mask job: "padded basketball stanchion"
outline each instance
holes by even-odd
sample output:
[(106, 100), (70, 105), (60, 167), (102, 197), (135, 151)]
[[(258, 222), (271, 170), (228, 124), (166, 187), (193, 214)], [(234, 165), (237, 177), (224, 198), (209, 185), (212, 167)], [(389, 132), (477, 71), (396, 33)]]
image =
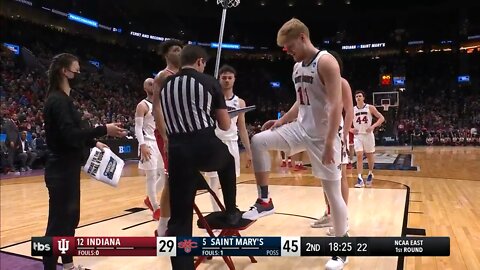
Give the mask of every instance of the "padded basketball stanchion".
[[(198, 218), (197, 224), (199, 228), (207, 230), (210, 237), (240, 236), (240, 231), (244, 230), (251, 226), (255, 221), (248, 220), (242, 219), (238, 227), (234, 227), (218, 226), (222, 224), (216, 224), (215, 220), (222, 216), (225, 211), (225, 208), (221, 202), (218, 197), (209, 186), (205, 181), (206, 186), (202, 186), (202, 189), (206, 189), (208, 192), (214, 199), (217, 204), (220, 208), (222, 212), (214, 212), (204, 216), (196, 204), (194, 202), (193, 208), (199, 219)], [(235, 270), (235, 267), (233, 261), (230, 256), (222, 256), (225, 263), (226, 263), (230, 270)], [(211, 259), (211, 256), (198, 256), (195, 261), (195, 269), (203, 262), (207, 259)], [(213, 229), (220, 229), (221, 231), (219, 235), (217, 236), (213, 233)], [(252, 256), (249, 257), (252, 263), (257, 263), (256, 259)]]

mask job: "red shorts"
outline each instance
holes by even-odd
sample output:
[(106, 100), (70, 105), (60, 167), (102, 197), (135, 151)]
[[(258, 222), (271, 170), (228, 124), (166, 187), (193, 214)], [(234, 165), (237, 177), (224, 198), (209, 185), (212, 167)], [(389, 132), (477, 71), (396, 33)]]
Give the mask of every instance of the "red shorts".
[(354, 143), (354, 133), (350, 132), (349, 133), (349, 145), (353, 145)]
[(164, 162), (165, 171), (168, 172), (168, 159), (165, 152), (165, 148), (163, 139), (158, 131), (159, 130), (155, 130), (154, 134), (155, 134), (157, 145), (159, 149), (162, 156), (162, 158)]

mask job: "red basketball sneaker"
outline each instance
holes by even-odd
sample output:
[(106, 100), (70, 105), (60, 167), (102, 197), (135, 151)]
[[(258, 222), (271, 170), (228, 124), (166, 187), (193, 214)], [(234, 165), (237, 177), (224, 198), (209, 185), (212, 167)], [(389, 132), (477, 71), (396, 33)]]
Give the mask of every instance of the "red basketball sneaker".
[(153, 207), (150, 201), (148, 195), (144, 200), (144, 204), (153, 212)]
[(160, 212), (161, 214), (160, 208), (158, 209), (157, 210), (153, 212), (153, 219), (157, 221), (159, 221), (160, 217)]

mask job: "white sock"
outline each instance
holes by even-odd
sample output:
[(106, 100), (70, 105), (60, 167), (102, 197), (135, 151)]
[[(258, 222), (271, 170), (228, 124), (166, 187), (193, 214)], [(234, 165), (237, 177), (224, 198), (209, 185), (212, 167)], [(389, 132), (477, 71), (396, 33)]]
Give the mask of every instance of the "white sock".
[(358, 178), (363, 180), (362, 175), (363, 174), (358, 174)]
[(146, 185), (147, 195), (153, 208), (153, 211), (156, 211), (159, 207), (159, 205), (157, 197), (157, 191), (156, 187), (157, 181), (157, 171), (155, 170), (146, 170)]
[(344, 200), (341, 193), (341, 181), (336, 181), (322, 180), (322, 186), (327, 196), (329, 202), (332, 220), (335, 233), (335, 236), (343, 236), (346, 234), (347, 230), (348, 213), (348, 209)]
[[(209, 179), (209, 183), (210, 187), (219, 199), (221, 199), (220, 184), (218, 174), (214, 176), (211, 176)], [(212, 207), (213, 211), (216, 212), (220, 211), (220, 208), (217, 203), (213, 196), (210, 196)]]
[(168, 222), (170, 218), (171, 217), (160, 217), (158, 225), (157, 230), (159, 236), (164, 236), (167, 230), (168, 226)]
[(369, 175), (373, 175), (373, 173), (370, 169), (369, 171)]
[[(165, 169), (163, 167), (158, 169), (157, 168), (157, 173), (156, 190), (156, 194), (157, 194), (162, 191), (165, 186), (166, 178), (167, 177), (165, 173)], [(158, 207), (160, 208), (161, 206), (158, 202)]]

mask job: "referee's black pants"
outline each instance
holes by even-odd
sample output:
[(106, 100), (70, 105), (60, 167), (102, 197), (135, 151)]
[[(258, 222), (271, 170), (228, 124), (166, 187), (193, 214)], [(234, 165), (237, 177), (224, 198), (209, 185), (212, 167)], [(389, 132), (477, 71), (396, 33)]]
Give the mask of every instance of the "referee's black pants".
[[(167, 234), (170, 236), (192, 236), (193, 206), (197, 188), (200, 182), (198, 181), (205, 181), (200, 171), (204, 172), (217, 171), (219, 176), (221, 186), (227, 213), (231, 213), (236, 211), (236, 183), (235, 162), (227, 147), (221, 140), (217, 138), (213, 130), (201, 131), (192, 136), (177, 137), (173, 136), (169, 137), (169, 149), (168, 153), (169, 167), (169, 180), (171, 213), (171, 217), (169, 221)], [(171, 257), (172, 270), (194, 270), (194, 261), (193, 257)]]
[[(48, 154), (45, 170), (45, 180), (49, 195), (49, 209), (48, 222), (45, 236), (75, 236), (75, 230), (79, 224), (80, 212), (80, 173), (81, 155), (64, 155)], [(55, 270), (58, 258), (58, 256), (43, 256), (44, 270)], [(73, 256), (62, 256), (62, 264), (73, 262)]]

